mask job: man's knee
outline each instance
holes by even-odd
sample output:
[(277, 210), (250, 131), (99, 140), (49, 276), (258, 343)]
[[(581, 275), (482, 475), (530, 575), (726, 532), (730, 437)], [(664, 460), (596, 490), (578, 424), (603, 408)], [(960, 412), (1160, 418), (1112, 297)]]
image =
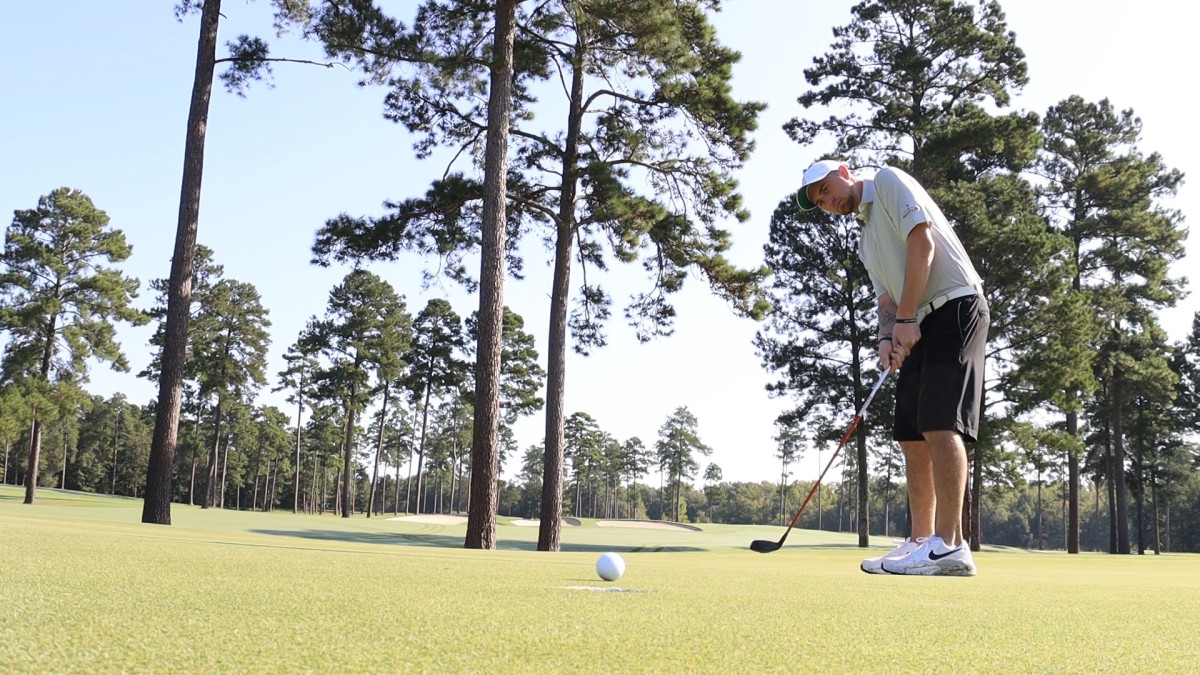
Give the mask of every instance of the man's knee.
[(922, 434), (925, 436), (927, 446), (933, 451), (948, 449), (965, 449), (965, 445), (961, 434), (953, 430), (940, 430), (938, 431), (927, 431)]
[(930, 444), (926, 441), (900, 441), (899, 444), (907, 462), (927, 460), (930, 455)]

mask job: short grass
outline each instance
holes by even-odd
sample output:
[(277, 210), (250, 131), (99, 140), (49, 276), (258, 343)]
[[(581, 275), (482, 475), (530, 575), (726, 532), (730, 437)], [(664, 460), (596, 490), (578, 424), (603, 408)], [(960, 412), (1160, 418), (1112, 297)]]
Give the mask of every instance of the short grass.
[[(1200, 657), (1195, 631), (1200, 622), (1200, 556), (1183, 554), (1137, 557), (988, 550), (976, 555), (981, 575), (968, 579), (867, 576), (856, 569), (864, 554), (853, 536), (796, 530), (782, 550), (764, 556), (747, 550), (752, 538), (778, 538), (782, 528), (715, 525), (698, 532), (596, 527), (593, 521), (563, 531), (563, 553), (536, 553), (537, 528), (500, 525), (500, 551), (462, 550), (464, 527), (407, 523), (379, 518), (250, 513), (173, 506), (171, 527), (140, 524), (141, 501), (40, 490), (36, 505), (23, 505), (21, 489), (3, 485), (0, 490), (0, 671), (7, 672), (756, 672), (1000, 672), (1195, 671)], [(620, 550), (628, 563), (627, 575), (611, 585), (596, 578), (593, 566), (599, 551)]]

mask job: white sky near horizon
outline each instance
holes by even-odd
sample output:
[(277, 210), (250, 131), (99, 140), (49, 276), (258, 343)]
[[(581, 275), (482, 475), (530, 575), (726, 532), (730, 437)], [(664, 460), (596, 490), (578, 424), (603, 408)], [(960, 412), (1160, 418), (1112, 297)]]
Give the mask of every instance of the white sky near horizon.
[[(38, 198), (63, 185), (85, 191), (135, 247), (122, 269), (143, 281), (138, 307), (150, 308), (149, 279), (167, 277), (176, 226), (184, 137), (196, 50), (198, 14), (176, 22), (170, 2), (0, 1), (0, 163), (0, 218), (6, 228), (14, 210), (35, 208)], [(444, 169), (444, 162), (416, 160), (405, 129), (382, 118), (383, 89), (356, 87), (357, 76), (345, 70), (276, 63), (273, 89), (255, 83), (243, 99), (215, 87), (208, 129), (199, 241), (213, 250), (227, 277), (256, 285), (273, 322), (267, 386), (258, 399), (294, 414), (281, 393), (270, 393), (284, 353), (312, 314), (323, 314), (329, 290), (348, 272), (346, 267), (325, 269), (309, 265), (313, 235), (326, 219), (338, 214), (380, 215), (383, 201), (420, 195)], [(700, 437), (714, 452), (700, 464), (717, 463), (728, 481), (778, 480), (774, 419), (790, 402), (769, 397), (764, 388), (769, 381), (751, 344), (758, 324), (737, 317), (694, 276), (678, 297), (675, 335), (640, 345), (621, 320), (623, 301), (641, 271), (628, 265), (617, 270), (609, 345), (586, 358), (568, 354), (566, 413), (586, 412), (618, 440), (637, 436), (650, 446), (674, 409), (686, 405), (698, 419)], [(1030, 82), (1012, 105), (1039, 113), (1072, 94), (1093, 101), (1108, 97), (1118, 109), (1132, 108), (1143, 121), (1142, 152), (1160, 152), (1167, 166), (1200, 176), (1193, 109), (1181, 102), (1190, 85), (1180, 81), (1197, 61), (1191, 46), (1194, 32), (1168, 0), (1147, 0), (1134, 10), (1115, 2), (1007, 0), (1001, 3), (1028, 63)], [(804, 112), (795, 100), (806, 87), (802, 72), (832, 44), (831, 28), (849, 23), (852, 1), (726, 0), (714, 21), (721, 41), (744, 54), (734, 71), (734, 97), (768, 103), (755, 136), (758, 149), (738, 175), (750, 221), (725, 224), (733, 233), (732, 261), (743, 267), (760, 265), (771, 212), (798, 184), (801, 170), (833, 145), (800, 148), (783, 133), (782, 124)], [(550, 256), (532, 239), (524, 248), (526, 280), (506, 282), (505, 302), (523, 317), (545, 363), (550, 270)], [(156, 384), (135, 376), (150, 361), (149, 327), (119, 329), (118, 337), (133, 369), (128, 374), (93, 365), (89, 392), (106, 396), (120, 391), (139, 404), (154, 399)], [(272, 38), (270, 3), (224, 0), (221, 44), (245, 32), (271, 39), (273, 56), (321, 59), (320, 49), (293, 36)], [(477, 301), (455, 286), (422, 289), (419, 271), (428, 263), (410, 257), (370, 268), (394, 285), (414, 315), (433, 297), (446, 297), (465, 318)], [(1172, 341), (1185, 338), (1200, 303), (1192, 295), (1161, 317)], [(539, 412), (516, 426), (520, 449), (541, 442), (545, 420)], [(1187, 178), (1169, 207), (1190, 215), (1200, 198)], [(794, 476), (813, 477), (821, 470), (814, 451), (793, 466)], [(1190, 240), (1188, 257), (1173, 269), (1177, 277), (1196, 265), (1200, 249)], [(520, 457), (510, 459), (503, 474), (512, 476)]]

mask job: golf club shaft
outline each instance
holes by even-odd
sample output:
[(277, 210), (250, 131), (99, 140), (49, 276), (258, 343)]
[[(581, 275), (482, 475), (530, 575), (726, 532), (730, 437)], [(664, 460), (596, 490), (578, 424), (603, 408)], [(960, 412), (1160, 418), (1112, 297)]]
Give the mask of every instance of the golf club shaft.
[(884, 370), (865, 400), (841, 439), (840, 443), (799, 508), (796, 512), (784, 535), (785, 539), (787, 534), (795, 525), (813, 496), (822, 483), (824, 477), (836, 459), (841, 450), (848, 441), (865, 415), (868, 407), (883, 383), (891, 372), (889, 368)]

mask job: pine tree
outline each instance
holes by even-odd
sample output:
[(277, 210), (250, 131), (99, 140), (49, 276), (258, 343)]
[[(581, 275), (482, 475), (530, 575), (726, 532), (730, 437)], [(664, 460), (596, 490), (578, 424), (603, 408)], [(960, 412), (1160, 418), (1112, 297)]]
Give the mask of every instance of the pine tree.
[[(1114, 497), (1115, 551), (1129, 553), (1123, 426), (1124, 394), (1129, 383), (1146, 378), (1143, 368), (1162, 373), (1162, 362), (1142, 363), (1127, 354), (1146, 335), (1156, 330), (1155, 310), (1173, 305), (1180, 294), (1180, 281), (1170, 278), (1169, 265), (1183, 256), (1181, 215), (1158, 205), (1157, 201), (1174, 193), (1183, 175), (1166, 167), (1158, 154), (1143, 156), (1137, 147), (1141, 134), (1141, 121), (1129, 110), (1117, 112), (1107, 99), (1092, 104), (1075, 95), (1050, 108), (1042, 125), (1047, 145), (1036, 170), (1048, 179), (1041, 195), (1054, 227), (1067, 238), (1075, 272), (1071, 287), (1096, 317), (1096, 330), (1088, 335), (1097, 382), (1107, 407), (1105, 427), (1111, 430), (1112, 463), (1109, 474)], [(1068, 401), (1090, 388), (1074, 378), (1063, 396)], [(1066, 409), (1068, 431), (1075, 434), (1079, 423), (1073, 406)], [(1078, 548), (1077, 528), (1069, 538), (1069, 548)], [(1072, 466), (1072, 485), (1079, 479)]]
[(34, 503), (38, 483), (43, 424), (74, 409), (60, 406), (67, 389), (85, 380), (89, 358), (110, 363), (114, 370), (128, 371), (129, 365), (115, 338), (115, 320), (137, 325), (147, 323), (147, 317), (129, 304), (137, 295), (139, 282), (107, 264), (126, 261), (132, 251), (122, 231), (109, 227), (109, 217), (80, 191), (62, 187), (40, 198), (35, 209), (15, 211), (0, 259), (0, 329), (10, 334), (0, 378), (3, 382), (21, 381), (33, 408), (26, 478), (25, 504)]
[(410, 347), (404, 359), (410, 365), (403, 378), (403, 385), (409, 394), (411, 403), (421, 410), (421, 422), (417, 447), (417, 499), (414, 512), (422, 513), (424, 474), (423, 467), (428, 436), (431, 401), (438, 400), (456, 390), (468, 378), (468, 366), (463, 357), (466, 341), (462, 319), (445, 299), (431, 299), (413, 321), (413, 335)]
[(701, 441), (698, 432), (698, 420), (685, 406), (675, 410), (659, 430), (659, 438), (654, 447), (660, 459), (660, 464), (666, 471), (672, 490), (672, 502), (671, 511), (674, 522), (681, 522), (681, 491), (683, 480), (694, 477), (699, 468), (699, 463), (696, 458), (696, 454), (706, 457), (712, 455), (712, 448)]
[(343, 415), (341, 470), (341, 516), (348, 519), (352, 513), (357, 422), (372, 398), (374, 377), (383, 362), (400, 359), (412, 340), (412, 324), (403, 301), (389, 284), (374, 274), (360, 269), (351, 272), (331, 291), (324, 319), (312, 319), (300, 339), (304, 352), (321, 355), (325, 363), (314, 375), (314, 385), (324, 399), (338, 402)]

